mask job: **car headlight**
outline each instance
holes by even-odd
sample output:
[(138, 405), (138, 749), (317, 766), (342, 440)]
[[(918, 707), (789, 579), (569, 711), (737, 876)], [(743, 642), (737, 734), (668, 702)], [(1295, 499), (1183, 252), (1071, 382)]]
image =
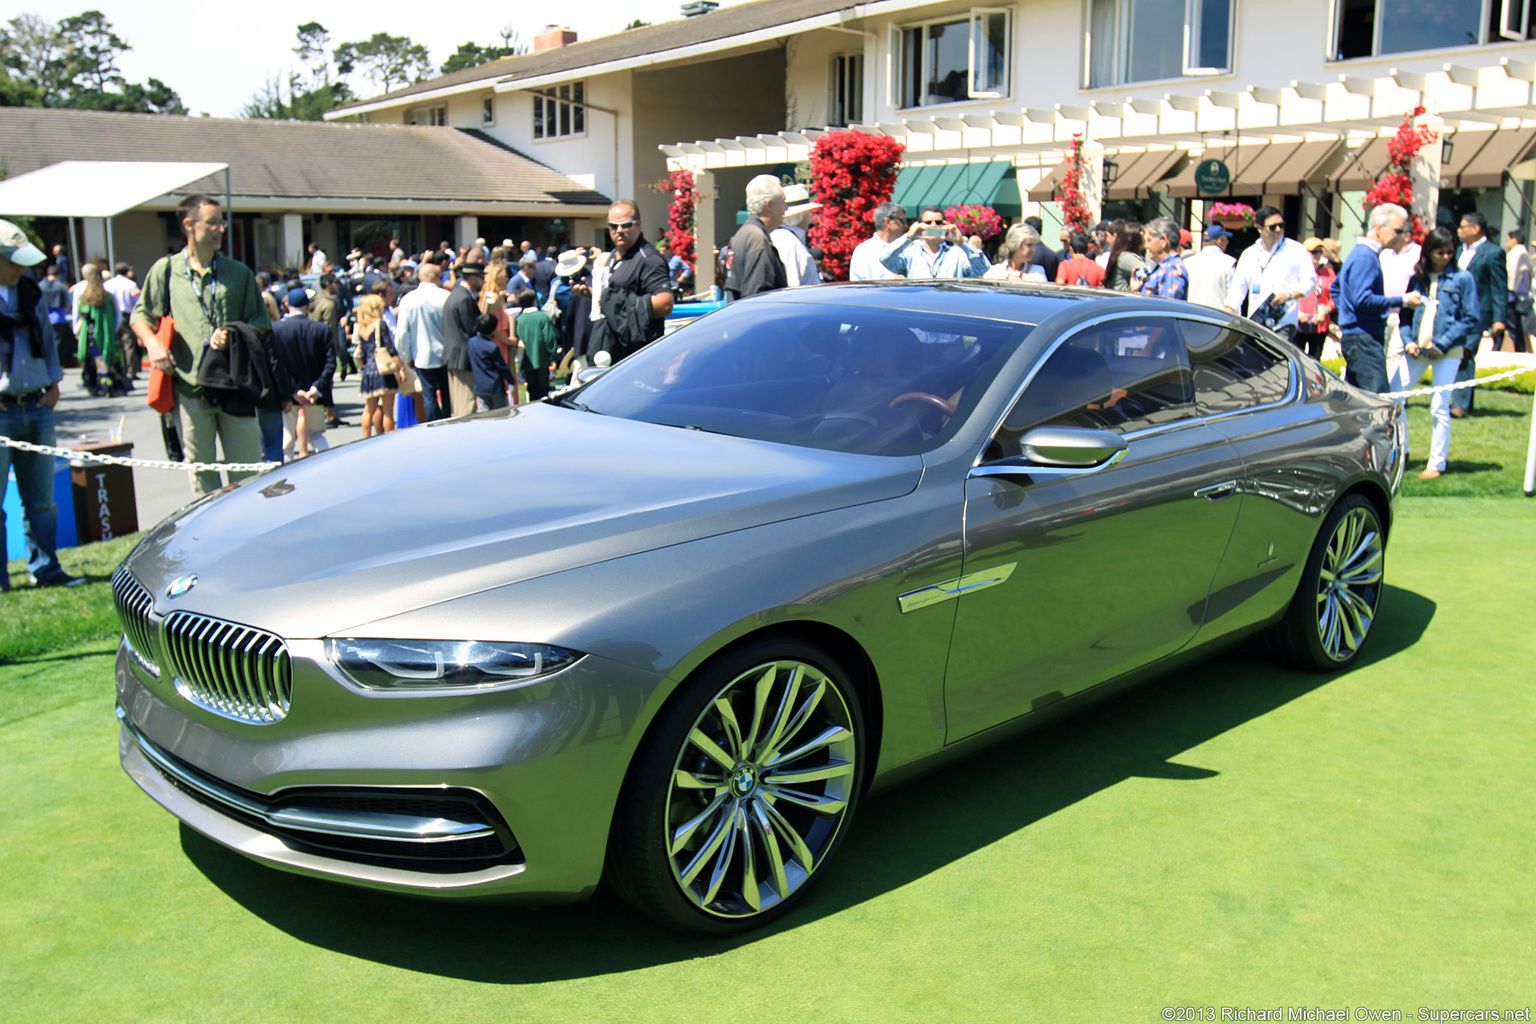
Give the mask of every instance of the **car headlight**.
[(347, 677), (365, 689), (398, 691), (403, 690), (457, 691), (506, 688), (530, 682), (562, 670), (583, 657), (582, 652), (551, 645), (510, 642), (365, 639), (328, 639), (326, 646), (328, 658)]

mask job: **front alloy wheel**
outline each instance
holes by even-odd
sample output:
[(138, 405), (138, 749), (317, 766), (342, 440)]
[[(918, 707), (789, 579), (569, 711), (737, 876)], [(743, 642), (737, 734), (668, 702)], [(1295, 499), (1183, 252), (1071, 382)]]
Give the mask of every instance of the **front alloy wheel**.
[(620, 810), (615, 864), (625, 896), (666, 924), (716, 933), (734, 932), (757, 926), (788, 909), (820, 871), (840, 839), (857, 801), (863, 730), (856, 697), (834, 662), (819, 650), (779, 641), (766, 651), (754, 646), (696, 678), (664, 717), (627, 788), (639, 802), (639, 816)]

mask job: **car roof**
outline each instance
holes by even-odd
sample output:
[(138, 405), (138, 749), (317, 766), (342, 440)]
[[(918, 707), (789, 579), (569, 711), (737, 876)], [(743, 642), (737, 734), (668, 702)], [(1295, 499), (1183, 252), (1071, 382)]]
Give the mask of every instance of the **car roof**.
[(1058, 325), (1120, 311), (1142, 311), (1168, 315), (1195, 313), (1220, 319), (1227, 318), (1223, 311), (1176, 301), (1093, 288), (969, 279), (965, 280), (881, 281), (838, 283), (768, 292), (742, 301), (837, 306), (862, 306), (999, 320), (1038, 325), (1055, 318)]

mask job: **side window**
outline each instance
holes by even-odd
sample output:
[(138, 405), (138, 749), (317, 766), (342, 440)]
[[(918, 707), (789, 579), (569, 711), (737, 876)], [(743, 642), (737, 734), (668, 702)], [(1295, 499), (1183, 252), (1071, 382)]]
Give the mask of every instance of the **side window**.
[(1196, 402), (1202, 416), (1229, 412), (1280, 401), (1289, 392), (1292, 372), (1290, 359), (1248, 334), (1226, 326), (1194, 321), (1179, 321), (1192, 363)]
[(1074, 426), (1128, 433), (1193, 417), (1196, 413), (1187, 352), (1174, 320), (1156, 317), (1114, 320), (1085, 329), (1067, 340), (1046, 358), (998, 432), (993, 451), (1006, 458), (1020, 454), (1020, 437), (1038, 426)]

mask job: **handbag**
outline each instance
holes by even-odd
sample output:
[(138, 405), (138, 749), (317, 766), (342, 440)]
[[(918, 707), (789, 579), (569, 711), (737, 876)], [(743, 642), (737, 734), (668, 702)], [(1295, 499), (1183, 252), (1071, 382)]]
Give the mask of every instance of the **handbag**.
[(374, 342), (375, 340), (374, 357), (375, 367), (380, 376), (398, 374), (401, 368), (401, 363), (397, 355), (385, 344), (386, 330), (385, 324), (381, 320), (375, 327)]
[[(158, 368), (152, 368), (147, 394), (147, 404), (161, 414), (171, 413), (175, 406), (174, 381), (172, 375)], [(166, 352), (170, 352), (175, 329), (175, 321), (170, 312), (170, 292), (171, 276), (170, 265), (171, 257), (167, 256), (165, 263), (165, 311), (160, 317), (156, 333), (160, 344)]]

